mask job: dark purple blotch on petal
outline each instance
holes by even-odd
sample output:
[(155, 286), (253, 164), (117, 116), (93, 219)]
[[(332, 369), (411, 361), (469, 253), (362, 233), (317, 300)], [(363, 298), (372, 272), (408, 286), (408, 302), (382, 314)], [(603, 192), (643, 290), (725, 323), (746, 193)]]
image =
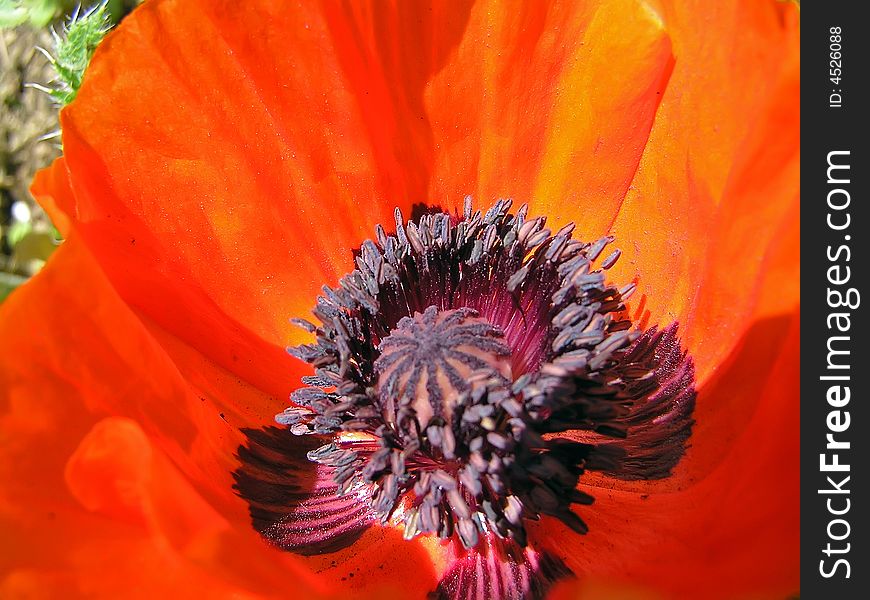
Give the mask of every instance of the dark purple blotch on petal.
[(239, 447), (237, 457), (241, 465), (233, 472), (236, 493), (248, 503), (253, 527), (270, 543), (282, 549), (305, 555), (333, 552), (352, 545), (373, 522), (367, 488), (361, 487), (340, 496), (333, 475), (334, 469), (320, 465), (314, 466), (306, 454), (320, 445), (323, 440), (291, 436), (284, 428), (268, 427), (262, 429), (242, 429), (248, 443)]
[(440, 581), (436, 590), (429, 595), (429, 600), (535, 600), (544, 598), (551, 586), (559, 580), (574, 576), (563, 561), (549, 553), (537, 551), (530, 547), (521, 547), (514, 542), (489, 535), (484, 543), (473, 549), (461, 553), (452, 560), (451, 565)]

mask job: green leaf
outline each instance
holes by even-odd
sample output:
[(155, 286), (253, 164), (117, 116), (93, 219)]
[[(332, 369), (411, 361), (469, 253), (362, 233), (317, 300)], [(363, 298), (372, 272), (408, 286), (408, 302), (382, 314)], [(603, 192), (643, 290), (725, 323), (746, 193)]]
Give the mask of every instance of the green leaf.
[(22, 24), (28, 21), (28, 12), (17, 0), (0, 0), (0, 28), (12, 28)]
[(63, 0), (0, 0), (0, 28), (11, 28), (29, 22), (32, 27), (41, 28), (49, 24), (61, 10), (63, 5)]
[(7, 241), (10, 247), (14, 248), (32, 229), (32, 225), (28, 222), (15, 222), (8, 228), (7, 235)]
[(40, 28), (44, 27), (50, 23), (58, 13), (60, 8), (60, 0), (26, 0), (25, 3), (29, 16), (30, 23), (35, 27)]

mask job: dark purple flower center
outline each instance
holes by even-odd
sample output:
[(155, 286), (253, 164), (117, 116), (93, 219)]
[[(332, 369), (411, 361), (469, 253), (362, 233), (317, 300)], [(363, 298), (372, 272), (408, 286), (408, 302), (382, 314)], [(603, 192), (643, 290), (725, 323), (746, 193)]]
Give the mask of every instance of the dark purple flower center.
[(583, 472), (597, 469), (627, 479), (665, 477), (681, 456), (690, 431), (694, 396), (692, 363), (680, 349), (675, 326), (643, 333), (632, 329), (623, 301), (636, 289), (632, 283), (619, 290), (606, 282), (604, 274), (619, 258), (618, 250), (599, 260), (611, 237), (587, 243), (572, 239), (573, 223), (552, 234), (542, 218), (528, 219), (525, 205), (512, 215), (510, 201), (499, 201), (485, 213), (473, 211), (468, 199), (463, 215), (428, 214), (407, 223), (396, 210), (395, 236), (378, 226), (376, 240), (364, 242), (356, 258), (356, 268), (334, 288), (324, 287), (313, 314), (321, 324), (295, 321), (317, 337), (314, 343), (290, 349), (293, 355), (313, 365), (315, 371), (291, 397), (293, 405), (275, 418), (294, 434), (321, 437), (325, 443), (308, 453), (308, 458), (328, 471), (337, 492), (367, 499), (368, 511), (381, 521), (400, 520), (406, 538), (429, 533), (448, 539), (455, 534), (466, 548), (473, 548), (486, 536), (499, 536), (526, 545), (525, 520), (551, 514), (582, 534), (588, 529), (571, 505), (592, 504), (592, 497), (576, 488)]

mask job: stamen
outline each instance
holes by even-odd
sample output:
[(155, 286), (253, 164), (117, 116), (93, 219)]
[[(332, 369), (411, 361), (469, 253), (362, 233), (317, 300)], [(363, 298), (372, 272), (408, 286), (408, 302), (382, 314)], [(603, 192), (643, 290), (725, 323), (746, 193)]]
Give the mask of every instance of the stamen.
[(632, 329), (623, 301), (637, 289), (633, 282), (617, 290), (603, 276), (621, 257), (617, 249), (596, 264), (613, 237), (586, 243), (573, 239), (573, 223), (552, 234), (543, 217), (528, 220), (525, 205), (512, 215), (510, 200), (501, 200), (484, 213), (475, 211), (467, 198), (462, 215), (425, 214), (407, 223), (398, 208), (395, 213), (395, 236), (376, 226), (376, 242), (364, 241), (356, 258), (356, 268), (334, 288), (324, 287), (313, 314), (321, 325), (294, 320), (317, 340), (288, 351), (312, 365), (315, 371), (291, 397), (293, 405), (275, 418), (294, 434), (324, 436), (323, 445), (307, 453), (308, 458), (331, 472), (338, 494), (365, 492), (371, 514), (382, 522), (399, 522), (407, 539), (422, 534), (454, 537), (468, 549), (493, 536), (526, 545), (525, 521), (544, 514), (557, 517), (580, 534), (588, 528), (571, 506), (592, 504), (594, 498), (576, 488), (585, 470), (599, 470), (627, 478), (667, 476), (681, 454), (689, 435), (694, 397), (692, 361), (680, 350), (675, 328), (644, 334)]

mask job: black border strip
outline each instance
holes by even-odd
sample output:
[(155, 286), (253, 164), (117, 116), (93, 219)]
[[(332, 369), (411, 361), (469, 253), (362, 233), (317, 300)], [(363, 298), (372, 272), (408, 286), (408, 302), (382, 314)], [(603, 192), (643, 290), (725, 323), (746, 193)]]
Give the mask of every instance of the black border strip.
[(868, 558), (867, 497), (870, 424), (868, 384), (870, 374), (861, 343), (867, 339), (867, 317), (870, 289), (866, 286), (870, 221), (868, 214), (867, 112), (869, 106), (865, 80), (870, 73), (868, 43), (870, 25), (858, 15), (865, 2), (843, 0), (803, 3), (801, 16), (802, 104), (802, 211), (801, 470), (801, 585), (803, 598), (867, 598), (870, 591), (870, 562)]

